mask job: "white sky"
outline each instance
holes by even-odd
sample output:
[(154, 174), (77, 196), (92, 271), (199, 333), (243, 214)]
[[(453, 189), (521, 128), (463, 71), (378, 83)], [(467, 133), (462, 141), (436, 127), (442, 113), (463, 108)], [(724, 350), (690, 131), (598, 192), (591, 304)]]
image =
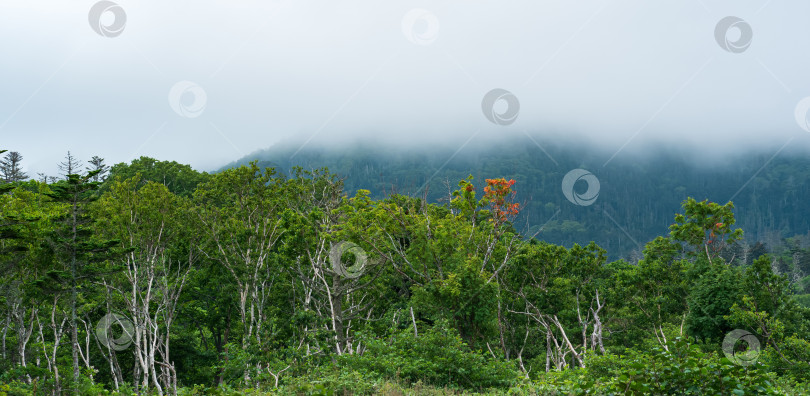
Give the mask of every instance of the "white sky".
[[(525, 130), (541, 139), (565, 139), (568, 134), (580, 136), (570, 144), (592, 144), (619, 155), (653, 144), (706, 147), (721, 153), (748, 149), (777, 150), (790, 140), (789, 146), (810, 146), (810, 134), (799, 127), (793, 114), (799, 101), (810, 95), (810, 2), (778, 0), (736, 1), (683, 0), (473, 1), (144, 1), (116, 0), (126, 14), (126, 26), (118, 37), (103, 37), (92, 30), (87, 16), (96, 1), (50, 0), (0, 0), (0, 147), (21, 152), (29, 175), (56, 174), (56, 165), (68, 149), (83, 160), (99, 154), (111, 164), (147, 155), (210, 170), (282, 139), (294, 138), (313, 143), (359, 137), (387, 142), (462, 144), (470, 138), (520, 138)], [(494, 125), (481, 113), (483, 95), (496, 87), (510, 91), (520, 100), (520, 115), (512, 125)], [(725, 52), (715, 40), (715, 26), (725, 16), (737, 16), (752, 26), (753, 42), (743, 53)], [(190, 93), (174, 108), (188, 108), (197, 117), (187, 118), (174, 111), (169, 100), (171, 88), (181, 81), (195, 82), (205, 93), (205, 108), (195, 114)], [(403, 18), (415, 9), (429, 10), (431, 18), (417, 20), (413, 30), (403, 29)], [(102, 25), (112, 23), (112, 13), (102, 16)]]

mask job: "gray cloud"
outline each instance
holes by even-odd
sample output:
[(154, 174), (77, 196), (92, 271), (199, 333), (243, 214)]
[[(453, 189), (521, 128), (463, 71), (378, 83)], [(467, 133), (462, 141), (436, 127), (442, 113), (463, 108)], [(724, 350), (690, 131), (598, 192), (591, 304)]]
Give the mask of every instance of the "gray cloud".
[[(27, 172), (56, 173), (55, 165), (68, 149), (82, 159), (99, 154), (114, 163), (145, 155), (188, 163), (200, 169), (211, 169), (283, 139), (318, 142), (352, 139), (418, 144), (463, 142), (477, 132), (476, 139), (508, 139), (523, 136), (524, 129), (540, 139), (559, 140), (574, 135), (578, 144), (590, 143), (618, 156), (641, 150), (649, 144), (707, 148), (722, 155), (752, 148), (776, 150), (793, 136), (792, 146), (808, 146), (810, 134), (799, 127), (793, 114), (798, 101), (810, 95), (810, 56), (807, 48), (809, 4), (797, 2), (670, 1), (523, 1), (373, 2), (195, 1), (155, 2), (116, 1), (127, 13), (127, 26), (118, 37), (101, 37), (88, 23), (88, 14), (95, 1), (69, 2), (54, 0), (33, 2), (5, 0), (0, 7), (0, 51), (5, 59), (0, 66), (0, 146), (23, 152)], [(508, 90), (520, 100), (520, 114), (512, 125), (490, 123), (480, 110), (484, 94), (496, 88)], [(206, 91), (206, 109), (196, 118), (184, 118), (169, 106), (169, 91), (180, 81), (191, 81)], [(741, 53), (726, 52), (715, 39), (716, 24), (726, 16), (737, 16), (752, 26), (753, 42)], [(403, 35), (402, 18), (416, 7), (430, 11), (438, 22), (435, 39), (423, 46)], [(414, 28), (424, 34), (425, 21), (416, 21)]]

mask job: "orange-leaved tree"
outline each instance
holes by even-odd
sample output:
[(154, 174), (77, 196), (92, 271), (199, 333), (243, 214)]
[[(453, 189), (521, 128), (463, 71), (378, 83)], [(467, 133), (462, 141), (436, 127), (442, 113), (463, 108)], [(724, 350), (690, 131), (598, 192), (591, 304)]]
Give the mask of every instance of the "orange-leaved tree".
[(484, 189), (484, 203), (489, 204), (492, 209), (493, 216), (489, 221), (494, 221), (499, 224), (508, 221), (518, 214), (520, 204), (513, 202), (516, 192), (512, 190), (515, 180), (507, 180), (503, 178), (497, 179), (486, 179), (487, 186)]

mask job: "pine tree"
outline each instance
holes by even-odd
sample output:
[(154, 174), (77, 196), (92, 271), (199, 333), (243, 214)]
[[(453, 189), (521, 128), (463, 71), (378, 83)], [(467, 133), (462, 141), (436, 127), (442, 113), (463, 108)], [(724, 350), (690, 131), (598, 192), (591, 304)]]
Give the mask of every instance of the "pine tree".
[(109, 174), (110, 166), (106, 165), (103, 158), (97, 156), (93, 156), (89, 162), (90, 166), (85, 169), (89, 172), (99, 171), (97, 175), (93, 179), (94, 182), (102, 182), (106, 179), (108, 172)]
[[(15, 186), (13, 185), (6, 184), (2, 182), (0, 182), (0, 194), (2, 194), (11, 190), (15, 188)], [(0, 150), (0, 155), (8, 151), (6, 150)]]
[(74, 174), (78, 174), (81, 162), (72, 155), (70, 151), (68, 151), (63, 162), (59, 163), (58, 167), (61, 172), (62, 176), (64, 176), (66, 181), (69, 179), (69, 175)]
[[(70, 291), (70, 326), (72, 350), (74, 389), (79, 378), (79, 345), (76, 308), (79, 292), (86, 282), (99, 271), (93, 268), (92, 264), (108, 259), (113, 253), (112, 249), (119, 241), (98, 241), (91, 226), (92, 218), (86, 213), (90, 203), (99, 197), (95, 193), (101, 182), (91, 181), (101, 172), (97, 170), (85, 174), (67, 173), (66, 180), (50, 185), (51, 192), (47, 193), (54, 201), (66, 204), (67, 210), (61, 217), (55, 220), (56, 226), (49, 242), (57, 258), (63, 262), (66, 271), (56, 274), (61, 283), (65, 284)], [(69, 154), (60, 166), (63, 171), (76, 171), (78, 162)]]
[(19, 152), (11, 151), (6, 154), (4, 158), (0, 160), (0, 174), (4, 182), (8, 183), (20, 181), (24, 181), (28, 177), (26, 173), (22, 171), (21, 166), (22, 156)]
[[(16, 226), (22, 223), (19, 216), (14, 213), (0, 211), (0, 242), (4, 240), (19, 240), (23, 238)], [(23, 245), (9, 245), (1, 243), (0, 244), (0, 256), (17, 251), (24, 251), (28, 249)], [(0, 194), (2, 194), (13, 190), (16, 186), (12, 184), (0, 184)], [(0, 154), (4, 153), (8, 150), (0, 150)]]

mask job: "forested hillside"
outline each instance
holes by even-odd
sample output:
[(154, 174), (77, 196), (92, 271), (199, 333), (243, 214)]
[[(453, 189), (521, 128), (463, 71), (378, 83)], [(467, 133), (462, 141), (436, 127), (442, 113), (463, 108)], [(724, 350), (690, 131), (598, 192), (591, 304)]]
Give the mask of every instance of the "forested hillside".
[[(62, 164), (62, 175), (32, 181), (5, 165), (0, 192), (0, 299), (2, 334), (0, 394), (390, 394), (434, 394), (475, 392), (495, 394), (805, 394), (810, 391), (810, 274), (807, 235), (806, 161), (793, 158), (775, 159), (758, 174), (760, 156), (722, 169), (699, 168), (669, 157), (643, 163), (621, 162), (599, 168), (605, 159), (550, 150), (551, 158), (528, 146), (511, 146), (447, 160), (438, 153), (396, 157), (380, 151), (333, 152), (301, 151), (294, 156), (263, 153), (262, 162), (240, 164), (209, 174), (178, 163), (144, 157), (109, 167), (97, 156), (87, 166), (70, 155)], [(563, 178), (571, 169), (589, 169), (601, 183), (598, 199), (591, 205), (570, 203), (562, 190)], [(419, 189), (435, 173), (426, 200)], [(733, 204), (727, 199), (743, 186)]]
[[(568, 246), (594, 241), (607, 250), (611, 259), (637, 260), (645, 243), (666, 232), (673, 216), (688, 195), (724, 204), (733, 198), (738, 228), (744, 229), (747, 245), (763, 242), (768, 249), (783, 252), (810, 247), (810, 169), (810, 158), (800, 152), (785, 152), (773, 158), (772, 154), (747, 152), (734, 156), (713, 157), (707, 149), (692, 151), (657, 149), (643, 157), (625, 153), (606, 163), (612, 153), (605, 153), (587, 145), (560, 144), (525, 138), (519, 141), (483, 145), (441, 146), (413, 151), (359, 141), (324, 147), (310, 144), (298, 151), (302, 142), (289, 142), (252, 154), (230, 165), (257, 160), (260, 166), (273, 166), (285, 172), (295, 166), (313, 169), (325, 167), (344, 178), (345, 190), (350, 193), (359, 189), (369, 189), (373, 198), (380, 199), (392, 192), (417, 197), (427, 196), (429, 202), (447, 202), (450, 187), (454, 188), (457, 181), (472, 174), (478, 187), (482, 186), (485, 178), (494, 175), (516, 180), (520, 187), (516, 198), (523, 208), (514, 225), (523, 233), (551, 243)], [(578, 206), (567, 200), (561, 187), (564, 175), (576, 168), (586, 169), (597, 177), (600, 185), (597, 199), (589, 206)], [(810, 272), (810, 257), (801, 256), (805, 274)], [(574, 187), (584, 193), (586, 186), (581, 182)]]

